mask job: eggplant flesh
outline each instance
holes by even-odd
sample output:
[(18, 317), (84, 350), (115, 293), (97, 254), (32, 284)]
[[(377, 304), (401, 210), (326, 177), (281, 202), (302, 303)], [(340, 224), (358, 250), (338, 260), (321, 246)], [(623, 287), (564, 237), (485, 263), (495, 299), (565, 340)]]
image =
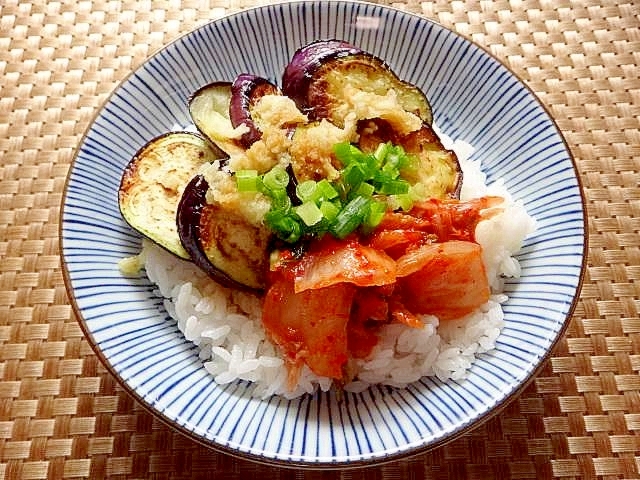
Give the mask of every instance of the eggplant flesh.
[(266, 79), (255, 75), (245, 73), (237, 76), (232, 85), (231, 90), (231, 96), (229, 108), (229, 116), (231, 123), (234, 128), (243, 125), (249, 130), (241, 135), (240, 141), (245, 148), (249, 148), (254, 143), (260, 139), (262, 135), (258, 123), (253, 117), (252, 107), (265, 95), (280, 95), (281, 93), (278, 87)]
[(217, 203), (207, 203), (206, 197), (209, 186), (203, 175), (196, 175), (185, 189), (179, 205), (176, 220), (180, 240), (193, 261), (198, 266), (212, 279), (227, 287), (253, 291), (260, 291), (265, 288), (269, 257), (268, 251), (271, 234), (266, 228), (260, 228), (248, 223), (242, 215)]
[(415, 85), (401, 80), (382, 59), (337, 40), (329, 40), (322, 42), (316, 42), (309, 47), (298, 50), (287, 67), (283, 79), (283, 93), (291, 97), (302, 111), (308, 115), (310, 119), (318, 119), (327, 118), (340, 127), (344, 126), (344, 117), (349, 110), (350, 100), (354, 90), (385, 96), (391, 90), (395, 91), (400, 104), (405, 111), (416, 114), (423, 122), (430, 124), (432, 120), (432, 111), (426, 95)]
[(154, 138), (137, 152), (124, 169), (118, 193), (119, 208), (124, 219), (130, 226), (143, 235), (174, 254), (188, 260), (189, 256), (182, 246), (177, 230), (175, 218), (180, 199), (187, 184), (203, 164), (212, 162), (225, 155), (199, 135), (188, 132), (172, 132)]
[(400, 80), (382, 60), (370, 54), (362, 53), (329, 59), (317, 70), (307, 92), (306, 100), (313, 117), (318, 118), (327, 118), (339, 125), (343, 125), (344, 117), (342, 106), (349, 103), (350, 90), (345, 87), (385, 96), (389, 90), (394, 90), (403, 109), (418, 116), (424, 122), (430, 124), (432, 120), (431, 108), (426, 97), (416, 86)]
[(230, 108), (232, 93), (232, 82), (214, 82), (199, 89), (190, 97), (188, 107), (191, 118), (199, 132), (228, 155), (243, 153), (245, 149), (241, 143), (240, 138), (242, 134), (237, 132), (230, 118)]

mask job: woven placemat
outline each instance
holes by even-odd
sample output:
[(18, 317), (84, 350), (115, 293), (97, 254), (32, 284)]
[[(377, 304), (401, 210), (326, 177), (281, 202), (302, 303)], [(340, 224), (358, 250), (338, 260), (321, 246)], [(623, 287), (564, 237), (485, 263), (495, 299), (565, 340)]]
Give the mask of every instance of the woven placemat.
[(93, 354), (75, 319), (65, 291), (59, 259), (58, 225), (62, 190), (74, 150), (94, 114), (118, 82), (163, 45), (204, 22), (262, 2), (258, 0), (166, 1), (1, 1), (0, 8), (0, 332), (0, 479), (116, 478), (123, 479), (249, 478), (253, 474), (265, 479), (321, 478), (362, 479), (599, 479), (640, 478), (640, 318), (640, 176), (640, 3), (568, 0), (389, 2), (394, 6), (432, 18), (486, 47), (506, 64), (535, 91), (557, 121), (575, 157), (585, 192), (590, 223), (588, 266), (580, 300), (566, 335), (533, 383), (498, 416), (451, 443), (427, 454), (370, 469), (339, 472), (306, 472), (259, 465), (211, 451), (176, 433), (155, 419), (119, 387)]

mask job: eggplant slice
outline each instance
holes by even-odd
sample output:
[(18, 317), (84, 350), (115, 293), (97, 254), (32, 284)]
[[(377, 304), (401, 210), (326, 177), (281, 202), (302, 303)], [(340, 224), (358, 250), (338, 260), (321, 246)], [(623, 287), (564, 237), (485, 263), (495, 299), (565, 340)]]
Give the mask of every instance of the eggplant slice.
[(171, 132), (155, 138), (140, 149), (124, 169), (118, 193), (119, 206), (122, 216), (129, 225), (137, 231), (174, 254), (184, 259), (190, 258), (182, 246), (176, 227), (176, 212), (185, 187), (202, 165), (223, 157), (224, 153), (215, 148), (205, 139), (199, 135), (188, 132)]
[(234, 128), (243, 125), (249, 130), (241, 136), (240, 141), (243, 146), (247, 148), (260, 139), (262, 135), (259, 126), (253, 117), (252, 107), (265, 95), (280, 95), (281, 93), (278, 87), (266, 79), (255, 75), (245, 73), (237, 76), (232, 85), (231, 90), (231, 96), (229, 110), (229, 115), (231, 123)]
[(333, 39), (328, 40), (321, 40), (315, 41), (300, 48), (295, 52), (291, 60), (286, 67), (282, 79), (282, 87), (283, 93), (292, 99), (299, 105), (306, 105), (306, 93), (309, 89), (309, 85), (315, 73), (322, 65), (325, 60), (332, 58), (360, 53), (363, 51), (344, 41)]
[(404, 110), (416, 114), (424, 123), (431, 124), (432, 120), (431, 107), (425, 94), (416, 86), (401, 80), (384, 61), (375, 56), (337, 40), (328, 40), (298, 49), (286, 69), (283, 78), (283, 93), (293, 99), (301, 110), (312, 119), (328, 119), (340, 127), (344, 125), (344, 108), (348, 103), (353, 89), (384, 96), (392, 89), (396, 92), (399, 102)]
[(197, 129), (214, 144), (228, 155), (241, 153), (245, 150), (235, 132), (230, 117), (230, 108), (232, 93), (232, 82), (214, 82), (199, 89), (189, 98), (189, 113)]
[(227, 287), (248, 290), (259, 291), (265, 288), (269, 257), (268, 251), (271, 234), (266, 228), (258, 228), (248, 223), (241, 214), (215, 203), (208, 204), (206, 197), (209, 186), (203, 175), (196, 175), (185, 189), (178, 208), (177, 221), (178, 231), (182, 244), (193, 260), (210, 278)]

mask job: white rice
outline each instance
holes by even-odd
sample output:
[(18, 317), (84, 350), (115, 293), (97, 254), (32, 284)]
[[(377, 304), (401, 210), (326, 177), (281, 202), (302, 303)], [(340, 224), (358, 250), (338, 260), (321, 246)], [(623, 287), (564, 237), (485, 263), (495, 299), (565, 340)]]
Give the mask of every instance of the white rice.
[[(398, 324), (390, 324), (383, 327), (380, 340), (369, 359), (353, 361), (359, 373), (354, 381), (345, 386), (346, 391), (362, 391), (374, 383), (402, 387), (425, 376), (434, 376), (442, 380), (463, 379), (477, 355), (492, 350), (504, 324), (501, 304), (508, 298), (501, 293), (503, 277), (518, 277), (520, 270), (514, 255), (520, 248), (525, 237), (535, 229), (535, 222), (526, 212), (521, 203), (514, 201), (500, 182), (487, 187), (478, 162), (469, 161), (472, 147), (461, 142), (453, 142), (440, 132), (443, 143), (457, 152), (464, 174), (464, 181), (461, 196), (463, 200), (484, 195), (499, 195), (505, 198), (504, 212), (478, 224), (475, 239), (482, 245), (484, 262), (494, 294), (481, 309), (461, 319), (440, 323), (436, 317), (427, 315), (421, 317), (425, 325), (421, 330)], [(276, 395), (292, 398), (320, 389), (325, 392), (332, 386), (331, 379), (319, 377), (304, 366), (296, 390), (289, 391), (287, 387), (287, 370), (284, 362), (266, 336), (261, 324), (261, 301), (253, 295), (225, 288), (212, 281), (199, 269), (191, 263), (183, 261), (150, 242), (145, 240), (140, 258), (148, 277), (158, 288), (158, 295), (164, 298), (164, 306), (187, 339), (198, 346), (204, 367), (219, 385), (240, 380), (252, 382), (254, 386), (253, 395), (263, 398)]]

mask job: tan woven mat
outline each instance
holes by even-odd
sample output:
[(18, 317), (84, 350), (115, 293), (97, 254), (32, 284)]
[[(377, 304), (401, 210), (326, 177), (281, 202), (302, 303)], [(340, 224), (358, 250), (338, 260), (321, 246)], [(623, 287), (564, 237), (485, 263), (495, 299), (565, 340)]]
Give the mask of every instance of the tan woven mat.
[(116, 384), (94, 355), (77, 324), (65, 292), (59, 260), (58, 223), (63, 184), (76, 146), (98, 108), (120, 80), (158, 49), (181, 34), (209, 20), (252, 5), (254, 0), (182, 1), (38, 1), (0, 0), (0, 442), (0, 479), (114, 478), (131, 479), (241, 478), (286, 479), (300, 478), (383, 479), (599, 479), (640, 478), (640, 184), (640, 3), (634, 0), (624, 2), (551, 0), (473, 0), (391, 3), (395, 6), (432, 18), (485, 46), (515, 71), (538, 95), (556, 119), (575, 156), (584, 187), (590, 220), (590, 249), (585, 284), (567, 334), (534, 382), (495, 419), (453, 442), (427, 454), (371, 469), (340, 472), (305, 472), (262, 466), (210, 451), (159, 423)]

